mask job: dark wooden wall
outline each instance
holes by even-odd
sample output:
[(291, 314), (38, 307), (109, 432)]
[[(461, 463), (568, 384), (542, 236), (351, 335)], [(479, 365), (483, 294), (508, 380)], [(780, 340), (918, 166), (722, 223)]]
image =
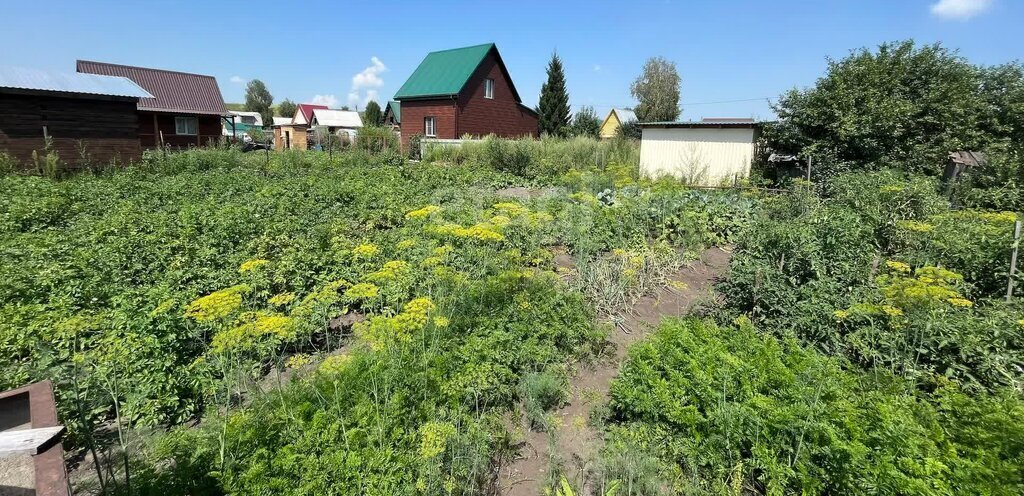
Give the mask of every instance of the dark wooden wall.
[[(135, 99), (118, 99), (102, 97), (64, 96), (54, 96), (46, 94), (0, 92), (0, 150), (5, 151), (27, 166), (31, 165), (32, 152), (44, 153), (44, 127), (53, 140), (53, 145), (63, 162), (72, 167), (82, 166), (87, 161), (94, 165), (104, 165), (114, 161), (122, 163), (138, 160), (142, 155), (138, 134), (138, 117)], [(83, 148), (87, 156), (84, 160), (81, 155)]]
[(402, 102), (401, 144), (403, 149), (407, 150), (412, 136), (424, 134), (425, 123), (424, 118), (430, 116), (435, 118), (435, 128), (436, 138), (443, 139), (454, 139), (460, 137), (457, 133), (457, 121), (456, 99), (441, 99), (437, 100), (411, 100)]
[[(222, 121), (220, 116), (213, 115), (183, 114), (143, 111), (139, 111), (139, 137), (143, 148), (157, 148), (159, 141), (159, 132), (163, 133), (164, 142), (167, 146), (177, 148), (185, 148), (191, 146), (206, 146), (212, 138), (215, 142), (222, 137)], [(198, 135), (176, 135), (175, 118), (179, 116), (194, 117), (198, 119)], [(154, 133), (154, 122), (158, 131)]]

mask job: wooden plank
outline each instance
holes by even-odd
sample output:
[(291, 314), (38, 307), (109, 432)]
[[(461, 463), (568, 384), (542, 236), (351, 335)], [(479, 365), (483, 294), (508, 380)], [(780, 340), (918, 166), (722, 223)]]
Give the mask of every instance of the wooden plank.
[(0, 432), (0, 457), (22, 454), (36, 455), (58, 441), (65, 431), (65, 426), (39, 428)]

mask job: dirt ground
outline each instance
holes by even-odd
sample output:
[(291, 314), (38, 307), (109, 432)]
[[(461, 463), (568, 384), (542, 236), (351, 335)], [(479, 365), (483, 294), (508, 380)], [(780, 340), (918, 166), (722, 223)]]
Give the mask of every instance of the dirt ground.
[(513, 496), (536, 496), (541, 494), (553, 460), (560, 462), (565, 473), (574, 479), (586, 481), (583, 494), (590, 494), (592, 481), (588, 477), (603, 441), (602, 433), (589, 425), (588, 420), (591, 410), (607, 403), (610, 385), (617, 373), (630, 345), (645, 338), (665, 317), (684, 316), (698, 303), (714, 298), (712, 285), (727, 269), (731, 253), (720, 248), (712, 248), (703, 252), (698, 260), (679, 269), (668, 277), (670, 283), (652, 294), (642, 297), (618, 319), (609, 340), (614, 346), (612, 357), (592, 365), (581, 365), (570, 380), (570, 399), (565, 406), (554, 412), (554, 433), (534, 432), (525, 427), (525, 420), (521, 419), (512, 427), (523, 435), (518, 457), (501, 469), (499, 485), (502, 494)]

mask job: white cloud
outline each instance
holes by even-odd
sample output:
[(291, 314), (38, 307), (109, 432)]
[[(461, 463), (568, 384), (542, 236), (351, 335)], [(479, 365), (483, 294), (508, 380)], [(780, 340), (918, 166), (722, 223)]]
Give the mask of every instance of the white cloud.
[(992, 3), (992, 0), (940, 0), (930, 6), (930, 10), (933, 15), (943, 19), (965, 21), (988, 10)]
[(247, 81), (245, 79), (241, 77), (236, 75), (231, 77), (230, 80), (231, 83), (240, 84), (244, 83)]
[(596, 72), (597, 72), (601, 71), (602, 67), (599, 65), (595, 64), (593, 67), (593, 71)]
[(338, 103), (338, 99), (333, 94), (327, 95), (321, 95), (317, 94), (311, 99), (311, 103), (317, 105), (325, 105), (330, 108), (336, 108)]
[(353, 107), (359, 106), (363, 108), (371, 99), (375, 100), (378, 96), (378, 89), (385, 83), (380, 74), (388, 70), (385, 64), (374, 55), (371, 59), (371, 64), (362, 71), (352, 77), (352, 85), (347, 97), (348, 104)]

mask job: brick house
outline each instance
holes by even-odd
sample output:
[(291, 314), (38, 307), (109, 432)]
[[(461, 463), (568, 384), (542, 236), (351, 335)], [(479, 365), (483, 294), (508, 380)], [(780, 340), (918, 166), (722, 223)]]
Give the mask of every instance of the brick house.
[(162, 135), (164, 143), (170, 147), (202, 146), (222, 138), (222, 117), (229, 116), (216, 80), (211, 76), (148, 68), (79, 60), (77, 64), (77, 72), (82, 73), (124, 77), (131, 80), (151, 94), (153, 98), (141, 98), (138, 103), (138, 136), (143, 148), (153, 148), (158, 146)]
[(407, 147), (411, 138), (416, 135), (442, 139), (456, 139), (465, 135), (482, 136), (492, 134), (504, 137), (538, 136), (538, 114), (523, 103), (494, 43), (479, 45), (429, 53), (395, 95), (395, 100), (399, 102), (401, 111), (400, 129), (403, 148)]

